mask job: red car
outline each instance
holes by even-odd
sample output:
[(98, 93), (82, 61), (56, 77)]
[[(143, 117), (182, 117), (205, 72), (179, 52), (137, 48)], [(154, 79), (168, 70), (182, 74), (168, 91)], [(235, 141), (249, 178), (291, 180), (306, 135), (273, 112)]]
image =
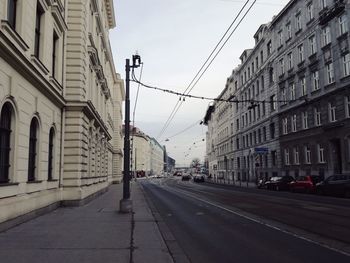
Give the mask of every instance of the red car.
[(322, 178), (319, 176), (298, 176), (296, 180), (291, 182), (290, 185), (290, 191), (295, 192), (302, 192), (311, 193), (315, 191), (315, 187), (318, 182), (322, 181)]

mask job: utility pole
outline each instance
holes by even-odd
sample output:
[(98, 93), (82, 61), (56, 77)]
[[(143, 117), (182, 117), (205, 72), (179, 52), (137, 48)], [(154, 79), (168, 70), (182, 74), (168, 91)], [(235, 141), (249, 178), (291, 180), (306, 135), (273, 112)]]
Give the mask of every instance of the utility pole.
[(141, 59), (139, 55), (132, 55), (132, 65), (130, 65), (130, 60), (126, 58), (126, 64), (125, 68), (126, 74), (126, 82), (125, 105), (125, 116), (124, 139), (124, 161), (123, 184), (123, 199), (120, 200), (120, 212), (125, 213), (130, 213), (132, 210), (132, 201), (130, 197), (130, 178), (131, 180), (130, 171), (130, 69), (133, 69), (139, 67), (141, 63)]

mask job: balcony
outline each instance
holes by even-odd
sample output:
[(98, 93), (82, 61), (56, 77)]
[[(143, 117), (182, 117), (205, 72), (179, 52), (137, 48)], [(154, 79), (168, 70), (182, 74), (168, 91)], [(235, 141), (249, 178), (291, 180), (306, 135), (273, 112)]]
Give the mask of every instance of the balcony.
[(334, 4), (330, 7), (325, 8), (319, 12), (319, 23), (320, 25), (324, 25), (326, 24), (332, 19), (341, 13), (345, 8), (345, 1), (343, 0), (336, 0)]

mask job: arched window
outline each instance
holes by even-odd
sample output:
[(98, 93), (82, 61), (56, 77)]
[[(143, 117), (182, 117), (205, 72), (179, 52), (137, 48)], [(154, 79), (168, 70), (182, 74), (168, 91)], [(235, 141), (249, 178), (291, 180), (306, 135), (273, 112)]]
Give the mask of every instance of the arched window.
[(31, 122), (30, 128), (29, 145), (29, 149), (28, 168), (28, 181), (35, 181), (36, 164), (37, 154), (37, 136), (38, 126), (38, 122), (34, 117)]
[(12, 112), (12, 108), (9, 103), (6, 103), (3, 107), (1, 111), (0, 120), (0, 183), (7, 183), (9, 180), (10, 157), (10, 153), (11, 149), (10, 147), (11, 139), (11, 124)]
[(54, 144), (55, 132), (53, 126), (50, 130), (49, 134), (48, 157), (48, 180), (52, 180), (53, 178), (53, 172), (54, 154)]

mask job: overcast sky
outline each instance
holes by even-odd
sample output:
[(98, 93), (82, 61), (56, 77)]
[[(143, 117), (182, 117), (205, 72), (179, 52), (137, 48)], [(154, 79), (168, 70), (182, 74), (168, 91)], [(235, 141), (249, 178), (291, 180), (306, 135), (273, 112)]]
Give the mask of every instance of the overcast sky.
[[(117, 71), (125, 80), (125, 59), (138, 52), (144, 64), (142, 78), (143, 83), (165, 89), (173, 90), (182, 94), (246, 1), (234, 0), (114, 0), (117, 27), (110, 32), (111, 44)], [(200, 120), (204, 117), (209, 102), (190, 98), (186, 99), (162, 136), (158, 137), (179, 98), (173, 95), (140, 87), (135, 117), (135, 125), (151, 137), (155, 137), (162, 145), (166, 145), (171, 157), (175, 158), (177, 165), (188, 165), (192, 159), (196, 157), (204, 161), (205, 151), (205, 138), (206, 126), (199, 125)], [(261, 24), (269, 22), (288, 2), (288, 0), (258, 0), (251, 10), (204, 75), (193, 89), (190, 94), (211, 97), (217, 97), (223, 89), (227, 79), (232, 71), (239, 63), (239, 57), (245, 49), (252, 48), (254, 44), (253, 35)], [(134, 107), (137, 88), (137, 84), (131, 83), (130, 89), (131, 97), (131, 114)], [(190, 126), (194, 126), (177, 136), (173, 136)], [(139, 78), (140, 68), (135, 71), (135, 75)]]

